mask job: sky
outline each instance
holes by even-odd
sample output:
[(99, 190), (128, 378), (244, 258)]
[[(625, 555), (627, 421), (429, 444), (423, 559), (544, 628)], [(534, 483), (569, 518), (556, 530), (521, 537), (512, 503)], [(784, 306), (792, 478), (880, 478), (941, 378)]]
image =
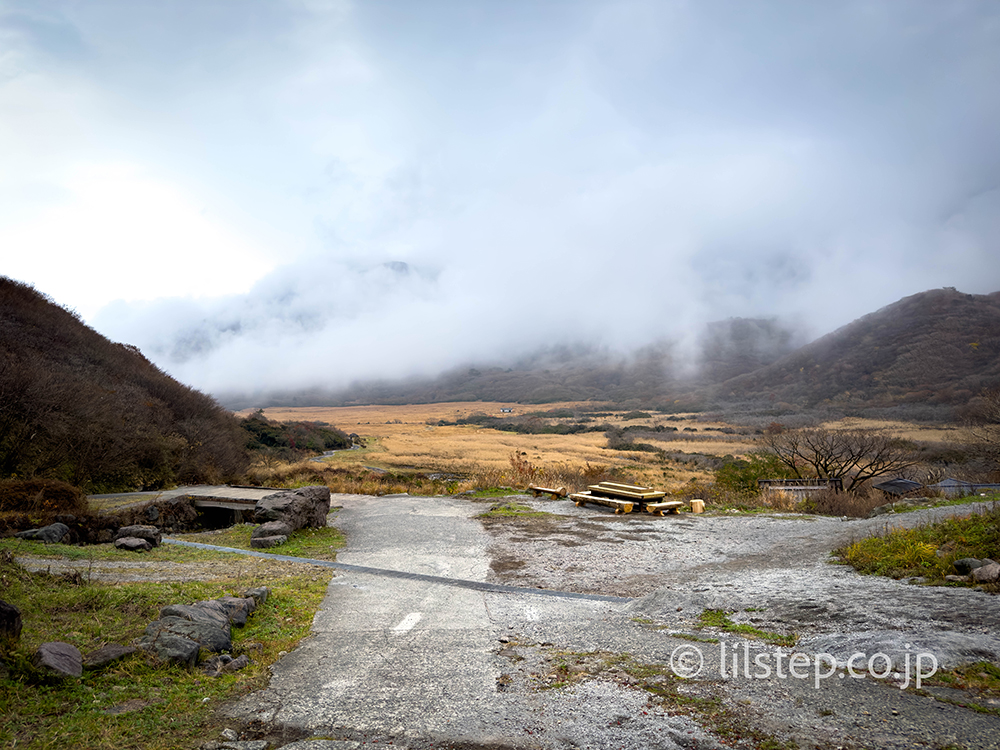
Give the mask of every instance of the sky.
[(910, 294), (944, 286), (975, 294), (1000, 291), (1000, 3), (927, 0), (731, 0), (448, 0), (173, 0), (0, 0), (0, 274), (31, 284), (111, 339), (134, 345), (179, 380), (214, 394), (348, 384), (369, 379), (435, 374), (457, 365), (505, 362), (543, 346), (583, 342), (617, 355), (664, 338), (691, 352), (702, 324), (732, 317), (772, 317), (816, 337)]

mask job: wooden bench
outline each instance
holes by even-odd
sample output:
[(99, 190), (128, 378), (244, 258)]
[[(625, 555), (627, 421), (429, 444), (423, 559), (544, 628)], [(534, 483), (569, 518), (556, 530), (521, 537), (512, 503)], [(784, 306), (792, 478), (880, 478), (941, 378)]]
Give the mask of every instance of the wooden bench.
[(633, 510), (635, 503), (630, 501), (612, 498), (593, 494), (589, 491), (580, 492), (569, 495), (570, 499), (574, 500), (577, 506), (581, 507), (585, 505), (589, 502), (604, 505), (613, 508), (616, 514), (629, 513)]
[(563, 498), (567, 496), (567, 491), (565, 487), (562, 487), (554, 489), (541, 487), (533, 485), (529, 485), (527, 489), (531, 492), (533, 496), (537, 497), (543, 494), (548, 494), (555, 498)]
[(652, 488), (612, 482), (601, 482), (595, 485), (590, 485), (586, 491), (569, 495), (580, 507), (589, 502), (603, 505), (614, 508), (616, 513), (629, 513), (636, 507), (655, 515), (663, 515), (667, 513), (675, 513), (685, 504), (680, 501), (664, 501), (665, 492), (654, 490)]
[(654, 515), (664, 515), (668, 513), (677, 513), (680, 507), (681, 507), (685, 504), (681, 501), (668, 501), (660, 503), (648, 503), (644, 506), (646, 511)]
[(664, 497), (666, 493), (662, 491), (656, 491), (651, 488), (611, 482), (602, 482), (598, 484), (589, 486), (588, 490), (592, 493), (608, 497), (623, 498), (637, 501), (644, 505), (648, 502), (658, 500)]

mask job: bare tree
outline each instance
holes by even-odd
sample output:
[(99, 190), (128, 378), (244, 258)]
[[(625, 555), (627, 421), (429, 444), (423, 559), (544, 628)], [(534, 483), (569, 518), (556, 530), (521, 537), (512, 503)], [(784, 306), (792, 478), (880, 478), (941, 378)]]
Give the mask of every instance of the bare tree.
[(886, 474), (895, 474), (917, 463), (918, 459), (910, 443), (883, 430), (854, 429), (850, 430), (804, 429), (766, 433), (761, 440), (762, 445), (795, 473), (795, 477), (813, 476), (824, 479), (841, 478), (848, 491), (869, 479)]
[(967, 421), (966, 441), (971, 451), (985, 463), (987, 472), (1000, 474), (1000, 386), (983, 392), (977, 401), (974, 415)]

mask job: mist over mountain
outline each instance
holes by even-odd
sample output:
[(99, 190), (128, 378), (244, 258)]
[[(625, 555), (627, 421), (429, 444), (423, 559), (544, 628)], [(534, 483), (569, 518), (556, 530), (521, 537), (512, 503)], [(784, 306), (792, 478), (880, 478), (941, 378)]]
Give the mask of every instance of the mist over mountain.
[(959, 406), (967, 403), (985, 388), (1000, 385), (1000, 292), (987, 295), (964, 294), (952, 288), (926, 291), (906, 298), (863, 317), (807, 345), (773, 363), (731, 379), (712, 390), (712, 397), (721, 402), (773, 402), (789, 408), (806, 408), (825, 404), (842, 408), (881, 408), (921, 404)]
[(900, 416), (949, 419), (985, 388), (1000, 385), (1000, 294), (974, 295), (941, 288), (909, 296), (803, 346), (802, 333), (775, 320), (734, 318), (709, 324), (696, 335), (697, 349), (694, 358), (686, 345), (664, 339), (624, 355), (607, 348), (591, 345), (546, 347), (506, 363), (494, 361), (465, 363), (436, 377), (367, 380), (342, 389), (271, 390), (254, 393), (229, 393), (222, 400), (232, 408), (269, 405), (343, 405), (367, 403), (421, 403), (445, 401), (503, 401), (538, 404), (559, 401), (594, 401), (669, 411), (702, 410), (783, 414), (820, 409), (830, 413), (857, 414), (872, 410), (900, 409)]

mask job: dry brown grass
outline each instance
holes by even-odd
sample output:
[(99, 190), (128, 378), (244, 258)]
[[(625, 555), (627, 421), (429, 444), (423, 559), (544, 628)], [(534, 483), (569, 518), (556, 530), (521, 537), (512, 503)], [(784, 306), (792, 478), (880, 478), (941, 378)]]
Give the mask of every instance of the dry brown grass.
[[(511, 470), (511, 455), (516, 455), (536, 469), (530, 480), (539, 483), (556, 482), (571, 488), (572, 483), (601, 481), (592, 477), (613, 477), (675, 491), (693, 480), (707, 480), (707, 473), (674, 461), (665, 461), (653, 453), (610, 450), (603, 431), (568, 435), (506, 433), (474, 425), (437, 425), (438, 420), (453, 421), (479, 414), (502, 417), (501, 408), (514, 408), (514, 417), (530, 412), (582, 406), (574, 403), (548, 404), (542, 407), (529, 407), (491, 402), (473, 402), (394, 406), (316, 407), (277, 407), (265, 409), (267, 418), (282, 421), (305, 420), (322, 421), (365, 438), (365, 449), (338, 453), (328, 460), (331, 467), (354, 470), (355, 478), (338, 484), (378, 489), (376, 478), (363, 467), (371, 467), (396, 474), (402, 472), (442, 473), (462, 478), (456, 490), (477, 488), (491, 486), (526, 486), (526, 475)], [(691, 454), (740, 455), (752, 447), (751, 441), (705, 432), (708, 427), (726, 427), (722, 424), (668, 421), (664, 415), (653, 415), (648, 419), (624, 420), (625, 411), (616, 411), (595, 421), (619, 427), (636, 425), (694, 427), (698, 432), (665, 433), (664, 442), (652, 437), (647, 441), (670, 452)], [(266, 478), (266, 471), (256, 470), (260, 480)], [(549, 419), (552, 424), (576, 419)], [(312, 467), (303, 467), (299, 472), (304, 477)], [(585, 408), (592, 411), (596, 405), (586, 403)]]

